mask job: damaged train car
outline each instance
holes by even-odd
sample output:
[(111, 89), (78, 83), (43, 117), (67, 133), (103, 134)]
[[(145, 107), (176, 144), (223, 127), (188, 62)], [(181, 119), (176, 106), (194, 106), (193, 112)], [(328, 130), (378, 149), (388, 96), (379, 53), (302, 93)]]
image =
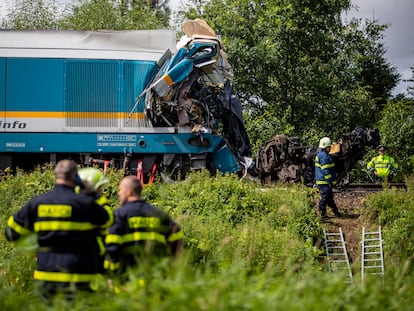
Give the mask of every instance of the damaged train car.
[[(291, 137), (283, 135), (277, 135), (267, 142), (259, 151), (255, 157), (252, 165), (248, 170), (251, 175), (257, 177), (265, 184), (275, 183), (296, 182), (303, 183), (308, 186), (312, 186), (314, 182), (314, 161), (317, 151), (317, 147), (303, 145), (298, 137)], [(330, 153), (335, 163), (337, 174), (337, 179), (338, 185), (345, 185), (349, 183), (348, 174), (356, 162), (361, 159), (365, 153), (367, 148), (373, 148), (379, 145), (380, 138), (378, 130), (374, 129), (365, 129), (358, 127), (350, 132), (344, 133), (332, 147)]]
[(135, 174), (145, 182), (151, 181), (156, 173), (169, 178), (184, 176), (189, 170), (205, 168), (213, 172), (237, 172), (246, 167), (246, 161), (251, 155), (251, 146), (245, 129), (239, 99), (232, 94), (232, 74), (220, 39), (208, 25), (199, 20), (184, 22), (183, 29), (185, 36), (177, 42), (175, 32), (166, 30), (124, 31), (20, 31), (6, 30), (0, 31), (0, 153), (0, 170), (6, 167), (28, 169), (43, 163), (54, 163), (63, 158), (70, 158), (85, 166), (92, 165), (121, 168), (128, 174)]

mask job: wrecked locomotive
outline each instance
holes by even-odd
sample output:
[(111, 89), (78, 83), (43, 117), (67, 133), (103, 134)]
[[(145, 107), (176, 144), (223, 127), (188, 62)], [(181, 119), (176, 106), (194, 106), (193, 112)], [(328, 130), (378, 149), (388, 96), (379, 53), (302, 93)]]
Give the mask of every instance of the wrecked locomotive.
[(175, 32), (163, 30), (127, 31), (0, 31), (0, 170), (7, 167), (29, 169), (46, 162), (54, 163), (63, 158), (70, 158), (84, 165), (101, 165), (104, 169), (110, 166), (123, 169), (147, 182), (153, 178), (156, 172), (167, 178), (182, 176), (192, 169), (206, 168), (211, 171), (236, 172), (246, 167), (246, 161), (251, 155), (251, 148), (242, 117), (240, 102), (232, 93), (232, 73), (219, 38), (210, 27), (201, 21), (188, 21), (183, 25), (184, 37), (177, 42)]
[[(274, 183), (297, 182), (303, 183), (308, 186), (312, 186), (314, 182), (314, 161), (317, 151), (317, 147), (303, 145), (298, 137), (291, 137), (283, 135), (277, 135), (267, 142), (258, 152), (254, 158), (253, 164), (248, 170), (251, 175), (259, 178), (262, 182), (267, 184)], [(366, 129), (358, 127), (350, 132), (344, 133), (332, 146), (330, 153), (335, 163), (337, 174), (337, 179), (338, 185), (345, 185), (349, 183), (348, 174), (351, 170), (357, 161), (361, 159), (365, 153), (367, 148), (379, 146), (380, 135), (377, 129)]]

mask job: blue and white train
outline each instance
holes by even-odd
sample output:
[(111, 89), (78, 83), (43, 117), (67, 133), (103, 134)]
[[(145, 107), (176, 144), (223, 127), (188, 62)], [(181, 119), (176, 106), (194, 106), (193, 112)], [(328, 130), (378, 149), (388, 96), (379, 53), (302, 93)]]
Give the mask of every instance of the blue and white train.
[(13, 168), (31, 169), (38, 164), (53, 163), (63, 158), (70, 158), (84, 165), (99, 165), (105, 168), (110, 166), (123, 169), (130, 174), (137, 174), (145, 183), (152, 179), (156, 172), (169, 177), (184, 176), (189, 170), (206, 168), (214, 172), (236, 172), (242, 170), (251, 155), (251, 148), (244, 126), (239, 100), (232, 94), (231, 73), (219, 38), (212, 33), (196, 34), (193, 29), (177, 44), (175, 32), (167, 30), (78, 32), (74, 31), (34, 31), (0, 30), (0, 169)]

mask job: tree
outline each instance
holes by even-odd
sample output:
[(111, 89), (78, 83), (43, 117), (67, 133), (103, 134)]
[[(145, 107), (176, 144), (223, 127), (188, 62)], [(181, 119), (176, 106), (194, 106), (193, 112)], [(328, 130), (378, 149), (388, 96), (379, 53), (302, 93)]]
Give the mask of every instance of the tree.
[(168, 7), (168, 1), (160, 2), (153, 0), (80, 0), (77, 4), (67, 7), (65, 11), (60, 10), (55, 0), (18, 0), (18, 3), (10, 12), (2, 24), (2, 28), (13, 29), (54, 29), (77, 30), (97, 30), (101, 29), (122, 30), (157, 29), (164, 28), (168, 28), (169, 24), (170, 11)]
[(2, 22), (1, 28), (6, 29), (37, 29), (35, 30), (44, 29), (58, 29), (59, 27), (58, 22), (61, 15), (57, 6), (55, 0), (18, 0), (16, 4), (9, 11), (6, 17)]
[[(383, 57), (383, 50), (376, 45), (377, 35), (384, 29), (380, 28), (369, 35), (363, 30), (357, 29), (356, 24), (344, 25), (340, 14), (351, 7), (350, 0), (265, 0), (261, 1), (245, 0), (211, 0), (202, 7), (197, 7), (197, 3), (185, 13), (187, 18), (199, 17), (204, 19), (221, 35), (235, 74), (235, 87), (241, 96), (248, 98), (255, 94), (266, 102), (265, 109), (271, 111), (273, 116), (285, 111), (291, 111), (288, 123), (294, 126), (296, 135), (306, 136), (310, 128), (316, 128), (334, 137), (357, 126), (371, 126), (374, 122), (371, 116), (375, 115), (377, 94), (373, 95), (374, 87), (366, 76), (369, 70), (378, 70), (374, 76), (384, 75), (393, 82), (394, 76), (389, 77), (388, 64), (381, 63), (381, 66), (371, 66), (376, 56)], [(387, 86), (385, 94), (390, 90)], [(394, 83), (389, 83), (390, 88)]]
[[(408, 95), (414, 97), (414, 86), (409, 86), (407, 89), (407, 91)], [(406, 82), (414, 82), (414, 66), (413, 66), (411, 67), (410, 68), (412, 73), (412, 77), (411, 79), (407, 79)]]
[(404, 175), (414, 174), (414, 162), (414, 99), (404, 99), (402, 100), (393, 100), (389, 101), (382, 111), (380, 119), (378, 123), (378, 127), (380, 131), (381, 138), (381, 142), (386, 145), (390, 151), (390, 155), (394, 156), (400, 166), (399, 171), (404, 173)]
[(109, 29), (116, 30), (130, 30), (167, 28), (169, 19), (170, 12), (164, 4), (158, 5), (158, 1), (134, 0), (81, 0), (79, 4), (72, 7), (72, 12), (66, 16), (62, 22), (62, 29), (90, 30)]
[[(358, 66), (362, 69), (357, 78), (361, 80), (363, 85), (370, 91), (371, 95), (375, 102), (375, 112), (371, 118), (374, 122), (378, 121), (380, 115), (378, 112), (382, 110), (387, 103), (392, 94), (392, 90), (396, 87), (401, 77), (396, 68), (389, 63), (385, 58), (386, 49), (383, 42), (384, 36), (384, 32), (388, 26), (384, 25), (379, 25), (376, 20), (366, 20), (363, 30), (354, 29), (353, 36), (359, 39), (358, 44), (355, 44), (355, 49), (360, 56), (356, 58)], [(352, 24), (358, 26), (360, 20), (353, 20)], [(349, 45), (356, 41), (350, 40)], [(365, 44), (360, 44), (359, 42), (364, 42), (365, 39)]]

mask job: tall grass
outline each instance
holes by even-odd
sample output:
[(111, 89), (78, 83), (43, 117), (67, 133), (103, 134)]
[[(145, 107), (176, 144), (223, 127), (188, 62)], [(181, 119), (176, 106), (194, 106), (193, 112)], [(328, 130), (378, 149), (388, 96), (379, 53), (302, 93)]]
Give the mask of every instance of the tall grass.
[[(296, 185), (286, 185), (274, 187), (264, 187), (253, 182), (240, 181), (234, 176), (219, 176), (212, 178), (205, 172), (191, 174), (186, 180), (171, 184), (157, 183), (145, 186), (144, 195), (148, 201), (168, 211), (182, 227), (185, 237), (185, 250), (181, 257), (176, 260), (165, 259), (153, 266), (142, 266), (129, 273), (129, 282), (116, 286), (116, 293), (103, 279), (99, 293), (85, 295), (81, 292), (75, 301), (70, 302), (58, 297), (49, 306), (39, 298), (32, 282), (35, 258), (17, 252), (13, 244), (0, 239), (0, 310), (213, 310), (410, 310), (414, 304), (414, 280), (408, 248), (400, 258), (395, 249), (402, 246), (396, 238), (411, 229), (412, 189), (402, 193), (393, 189), (366, 199), (363, 217), (373, 225), (379, 223), (384, 226), (384, 239), (389, 243), (394, 243), (394, 256), (392, 262), (394, 269), (389, 269), (385, 279), (368, 276), (363, 284), (358, 280), (351, 284), (346, 284), (344, 275), (328, 274), (322, 255), (323, 251), (315, 246), (322, 233), (322, 227), (315, 212), (313, 202), (315, 194), (312, 189)], [(4, 231), (6, 219), (31, 197), (53, 187), (53, 175), (49, 170), (38, 169), (32, 173), (6, 176), (0, 183), (0, 229)], [(112, 182), (107, 191), (111, 204), (117, 208), (117, 185), (121, 177), (119, 172), (111, 171), (109, 176)], [(399, 234), (394, 234), (399, 226)]]

